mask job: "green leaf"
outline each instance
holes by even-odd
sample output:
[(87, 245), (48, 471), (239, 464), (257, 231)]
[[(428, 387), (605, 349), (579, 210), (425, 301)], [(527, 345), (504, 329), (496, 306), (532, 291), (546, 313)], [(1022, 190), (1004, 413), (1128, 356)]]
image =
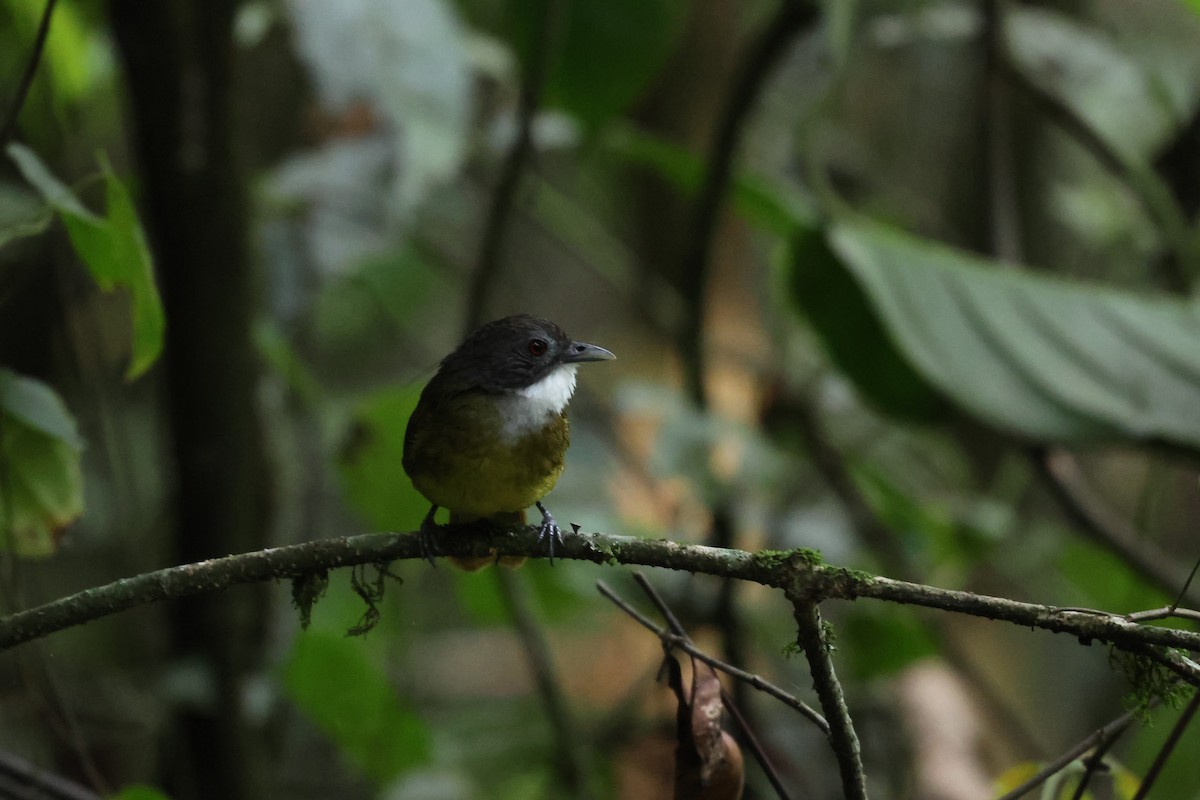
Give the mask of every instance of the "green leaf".
[(58, 179), (32, 150), (23, 144), (14, 142), (8, 145), (7, 152), (29, 184), (39, 191), (50, 206), (61, 213), (88, 219), (97, 224), (101, 223), (100, 218), (94, 215), (84, 207), (69, 188)]
[(22, 556), (45, 556), (53, 553), (62, 530), (83, 512), (82, 472), (80, 463), (82, 444), (73, 419), (58, 396), (46, 385), (0, 368), (0, 550), (8, 550)]
[(379, 530), (403, 530), (416, 528), (430, 505), (416, 490), (401, 469), (404, 436), (408, 420), (419, 398), (421, 387), (413, 385), (383, 390), (366, 398), (355, 411), (351, 431), (339, 454), (338, 465), (342, 485), (351, 506), (372, 528)]
[[(926, 381), (972, 415), (997, 428), (1038, 441), (1073, 442), (1117, 441), (1160, 442), (1200, 449), (1200, 311), (1182, 300), (1129, 293), (1038, 275), (875, 224), (855, 220), (837, 224), (831, 235), (832, 249), (868, 298), (870, 310), (899, 353)], [(858, 358), (876, 358), (877, 352), (864, 348)]]
[(284, 687), (288, 697), (372, 780), (382, 783), (407, 769), (428, 761), (431, 749), (431, 740), (427, 726), (395, 692), (380, 667), (368, 659), (359, 640), (327, 632), (311, 631), (298, 636), (284, 672)]
[[(1037, 796), (1041, 800), (1070, 800), (1074, 797), (1080, 781), (1085, 773), (1090, 773), (1089, 787), (1082, 796), (1082, 800), (1131, 800), (1136, 796), (1141, 780), (1122, 765), (1117, 763), (1110, 757), (1103, 757), (1103, 768), (1093, 771), (1083, 759), (1077, 759), (1050, 778)], [(1030, 761), (1017, 763), (1005, 770), (996, 780), (993, 790), (996, 796), (1006, 795), (1040, 773), (1046, 764)]]
[(20, 376), (0, 367), (0, 408), (5, 414), (42, 433), (61, 440), (78, 450), (82, 450), (83, 442), (78, 432), (76, 422), (59, 396), (48, 386), (40, 382)]
[(48, 228), (53, 218), (52, 210), (34, 195), (9, 183), (0, 183), (0, 248), (15, 240), (40, 234)]
[(106, 161), (102, 160), (106, 194), (106, 216), (101, 218), (86, 209), (69, 189), (56, 178), (31, 149), (14, 142), (6, 150), (26, 179), (58, 213), (64, 223), (73, 246), (101, 289), (107, 292), (120, 288), (128, 291), (132, 308), (132, 358), (126, 373), (127, 380), (136, 378), (147, 370), (161, 354), (165, 324), (163, 310), (154, 280), (152, 259), (130, 195)]
[(802, 227), (792, 239), (791, 295), (823, 341), (832, 360), (854, 383), (867, 400), (892, 416), (915, 421), (932, 421), (941, 416), (944, 406), (939, 395), (909, 364), (878, 317), (866, 293), (830, 248), (825, 232), (811, 227)]
[(1186, 114), (1147, 73), (1142, 63), (1120, 49), (1114, 37), (1101, 29), (1049, 8), (1015, 6), (1004, 16), (1004, 33), (1009, 56), (1028, 78), (1081, 116), (1097, 134), (1128, 159), (1148, 161), (1178, 132), (1179, 120)]
[(119, 793), (111, 796), (110, 800), (170, 800), (169, 796), (153, 788), (146, 786), (136, 785), (123, 788)]
[[(553, 58), (546, 80), (546, 100), (548, 105), (562, 107), (591, 127), (628, 109), (643, 93), (669, 57), (686, 19), (688, 5), (680, 0), (576, 0), (560, 6), (551, 36), (550, 50)], [(509, 13), (515, 47), (524, 64), (530, 65), (534, 48), (541, 46), (538, 40), (548, 0), (514, 0)]]

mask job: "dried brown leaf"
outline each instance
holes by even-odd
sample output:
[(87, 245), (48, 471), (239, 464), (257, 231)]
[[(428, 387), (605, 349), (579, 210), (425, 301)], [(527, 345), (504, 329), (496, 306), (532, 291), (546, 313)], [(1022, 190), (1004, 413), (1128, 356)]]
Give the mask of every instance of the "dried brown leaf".
[(712, 668), (693, 659), (693, 680), (689, 691), (684, 689), (681, 668), (674, 656), (668, 656), (665, 664), (668, 674), (668, 683), (678, 699), (677, 722), (677, 739), (674, 800), (741, 800), (744, 779), (744, 762), (739, 746), (721, 727), (724, 713), (720, 682)]

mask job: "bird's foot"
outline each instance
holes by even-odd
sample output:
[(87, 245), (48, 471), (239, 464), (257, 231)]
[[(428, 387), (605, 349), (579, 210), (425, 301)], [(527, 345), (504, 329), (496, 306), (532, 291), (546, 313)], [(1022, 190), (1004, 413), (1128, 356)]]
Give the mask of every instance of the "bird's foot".
[(435, 558), (439, 553), (436, 544), (435, 538), (439, 528), (434, 519), (437, 508), (436, 504), (430, 510), (421, 523), (418, 534), (420, 554), (432, 566), (436, 568)]
[(564, 544), (561, 529), (552, 515), (539, 500), (535, 505), (542, 514), (542, 521), (539, 528), (538, 543), (547, 542), (549, 557), (549, 562), (553, 567), (554, 559), (554, 546), (556, 541), (560, 546)]

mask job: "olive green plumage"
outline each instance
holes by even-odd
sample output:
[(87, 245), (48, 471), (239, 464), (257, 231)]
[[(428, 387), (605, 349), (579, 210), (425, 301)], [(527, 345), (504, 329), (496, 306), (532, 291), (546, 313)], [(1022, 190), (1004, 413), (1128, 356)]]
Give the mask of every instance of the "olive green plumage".
[(492, 322), (475, 331), (443, 361), (423, 392), (406, 430), (402, 467), (432, 507), (421, 529), (427, 556), (433, 556), (433, 514), (439, 506), (449, 510), (452, 522), (483, 518), (524, 521), (524, 509), (537, 504), (543, 515), (540, 539), (549, 538), (552, 557), (554, 540), (561, 538), (557, 523), (539, 501), (553, 489), (563, 471), (570, 436), (566, 408), (575, 388), (575, 371), (579, 363), (615, 358), (610, 352), (595, 345), (573, 340), (556, 324), (523, 314)]
[(496, 398), (480, 392), (465, 392), (442, 402), (426, 401), (427, 389), (410, 421), (405, 442), (404, 467), (419, 492), (434, 505), (448, 509), (456, 517), (491, 517), (502, 513), (523, 511), (533, 505), (553, 489), (564, 468), (566, 450), (569, 445), (569, 424), (565, 413), (560, 412), (551, 416), (543, 427), (508, 442), (502, 435), (504, 424)]

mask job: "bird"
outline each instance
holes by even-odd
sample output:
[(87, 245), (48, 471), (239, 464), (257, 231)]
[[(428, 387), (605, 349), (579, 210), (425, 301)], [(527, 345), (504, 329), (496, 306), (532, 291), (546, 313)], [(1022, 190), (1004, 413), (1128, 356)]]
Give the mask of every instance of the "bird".
[[(615, 359), (614, 353), (597, 345), (573, 339), (555, 322), (522, 313), (483, 324), (441, 361), (437, 371), (424, 388), (406, 427), (402, 464), (413, 485), (432, 506), (420, 526), (422, 554), (434, 565), (437, 508), (448, 509), (451, 524), (483, 519), (502, 524), (525, 524), (525, 511), (533, 505), (542, 513), (538, 541), (547, 541), (551, 564), (556, 541), (562, 545), (561, 529), (541, 500), (553, 489), (563, 471), (570, 436), (566, 408), (575, 391), (578, 364)], [(459, 567), (475, 571), (493, 559), (452, 559)], [(516, 567), (524, 558), (504, 562)]]

